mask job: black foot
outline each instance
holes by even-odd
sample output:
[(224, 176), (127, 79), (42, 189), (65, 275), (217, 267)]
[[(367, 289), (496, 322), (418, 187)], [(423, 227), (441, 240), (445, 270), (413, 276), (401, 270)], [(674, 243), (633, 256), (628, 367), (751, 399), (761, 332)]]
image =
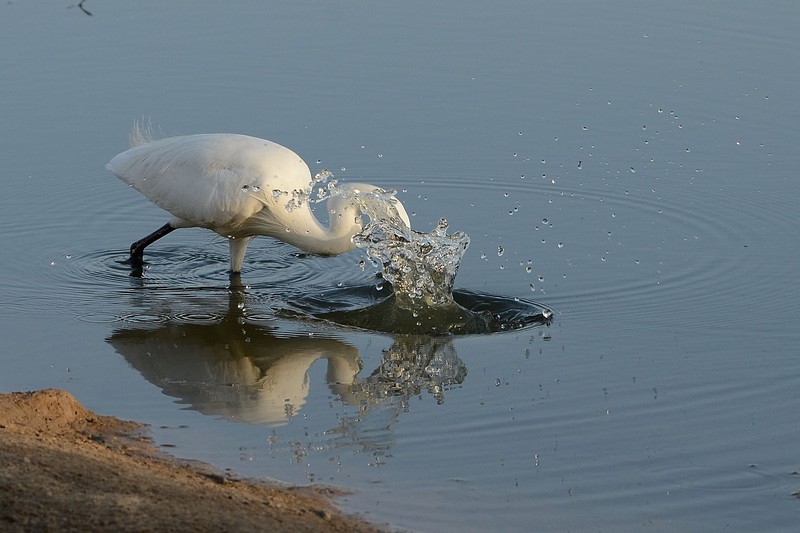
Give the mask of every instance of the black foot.
[(143, 273), (143, 265), (144, 267), (143, 257), (140, 255), (134, 256), (132, 254), (127, 262), (131, 268), (130, 277), (142, 277)]

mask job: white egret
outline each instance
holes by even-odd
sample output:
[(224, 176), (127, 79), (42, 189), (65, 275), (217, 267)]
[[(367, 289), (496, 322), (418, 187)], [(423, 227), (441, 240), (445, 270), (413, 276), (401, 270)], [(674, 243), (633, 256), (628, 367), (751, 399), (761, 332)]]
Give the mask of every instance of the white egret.
[[(314, 216), (306, 199), (313, 180), (308, 165), (293, 151), (271, 141), (238, 134), (201, 134), (149, 140), (135, 128), (131, 138), (132, 148), (115, 156), (105, 167), (140, 192), (152, 202), (173, 215), (165, 225), (130, 246), (130, 261), (135, 266), (141, 266), (145, 247), (178, 228), (197, 227), (207, 228), (228, 239), (230, 251), (230, 268), (233, 273), (240, 272), (247, 247), (253, 236), (262, 235), (270, 236), (310, 253), (325, 255), (338, 255), (356, 247), (351, 238), (362, 230), (361, 210), (350, 195), (333, 194), (328, 200), (329, 226), (325, 227)], [(381, 189), (369, 184), (344, 184), (335, 189), (366, 193)], [(409, 217), (400, 201), (392, 200), (398, 215), (410, 228)]]

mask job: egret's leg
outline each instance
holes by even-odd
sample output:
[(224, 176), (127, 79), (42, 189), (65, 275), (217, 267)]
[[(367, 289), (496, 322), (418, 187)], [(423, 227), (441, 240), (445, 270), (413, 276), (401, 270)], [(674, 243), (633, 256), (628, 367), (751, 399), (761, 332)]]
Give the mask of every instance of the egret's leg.
[(142, 239), (133, 243), (130, 248), (130, 262), (134, 265), (142, 265), (144, 248), (176, 229), (168, 223)]
[(239, 237), (241, 238), (228, 237), (230, 252), (230, 269), (232, 273), (240, 273), (247, 247), (252, 237)]

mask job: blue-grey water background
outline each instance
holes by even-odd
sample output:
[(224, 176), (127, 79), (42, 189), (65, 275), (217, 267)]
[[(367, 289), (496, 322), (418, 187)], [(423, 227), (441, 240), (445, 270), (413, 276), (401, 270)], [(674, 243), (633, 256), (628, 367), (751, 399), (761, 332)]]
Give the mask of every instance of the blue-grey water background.
[[(202, 460), (246, 476), (337, 485), (354, 491), (341, 503), (372, 520), (412, 531), (554, 530), (793, 531), (800, 521), (800, 455), (798, 228), (800, 109), (800, 9), (794, 2), (364, 2), (89, 2), (82, 4), (14, 1), (0, 5), (0, 225), (0, 391), (63, 387), (96, 412), (147, 422), (157, 443), (178, 456)], [(359, 250), (336, 258), (301, 257), (289, 246), (262, 238), (251, 243), (241, 291), (228, 290), (226, 242), (205, 231), (181, 229), (153, 246), (144, 278), (131, 278), (122, 262), (129, 244), (167, 221), (166, 215), (104, 170), (104, 163), (125, 148), (133, 121), (144, 118), (158, 135), (218, 132), (246, 133), (283, 143), (303, 156), (313, 170), (331, 169), (338, 178), (396, 188), (418, 228), (430, 230), (441, 216), (472, 239), (455, 285), (465, 290), (537, 302), (555, 310), (552, 325), (492, 335), (443, 338), (393, 336), (287, 317), (282, 311), (295, 299), (370, 287), (375, 273)]]

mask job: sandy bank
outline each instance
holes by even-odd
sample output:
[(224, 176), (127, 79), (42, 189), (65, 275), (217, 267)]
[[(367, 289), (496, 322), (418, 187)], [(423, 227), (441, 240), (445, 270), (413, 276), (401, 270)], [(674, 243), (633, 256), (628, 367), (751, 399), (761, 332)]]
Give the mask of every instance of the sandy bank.
[(50, 389), (29, 393), (0, 394), (0, 530), (5, 531), (318, 531), (342, 532), (379, 531), (376, 527), (354, 517), (343, 515), (329, 501), (336, 493), (330, 489), (284, 488), (247, 480), (231, 480), (210, 467), (176, 460), (158, 452), (147, 438), (142, 425), (96, 414), (83, 407), (67, 392)]

